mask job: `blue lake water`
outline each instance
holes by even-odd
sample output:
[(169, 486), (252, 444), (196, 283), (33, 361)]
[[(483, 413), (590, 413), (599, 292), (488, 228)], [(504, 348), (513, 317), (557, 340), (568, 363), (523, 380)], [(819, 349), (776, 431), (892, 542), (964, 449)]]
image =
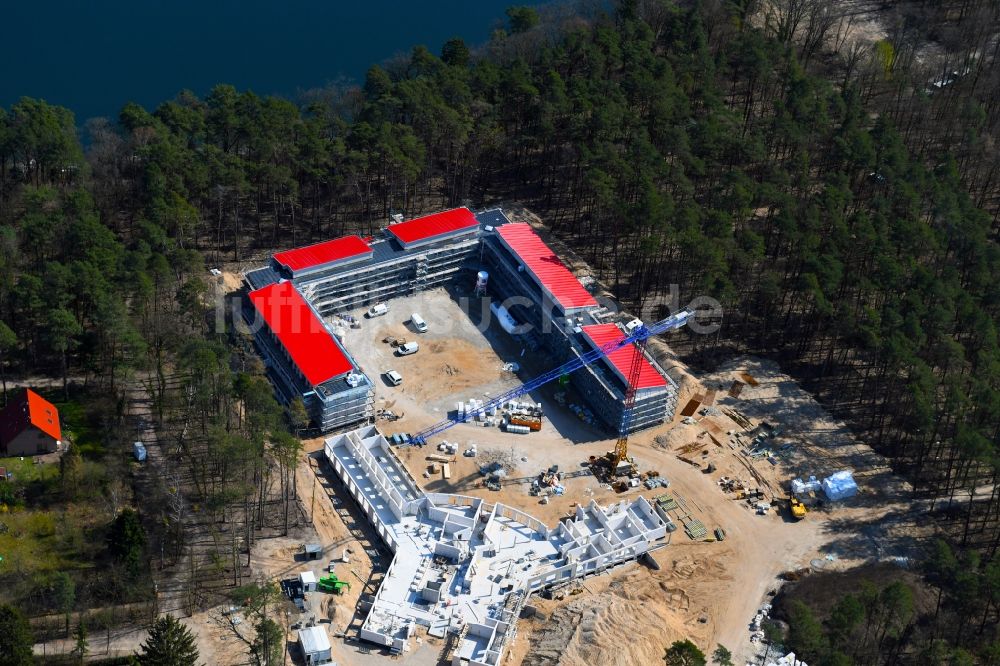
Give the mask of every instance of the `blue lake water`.
[(370, 0), (366, 2), (318, 0), (39, 0), (5, 3), (0, 18), (4, 54), (0, 60), (0, 106), (8, 107), (22, 96), (36, 97), (74, 110), (78, 124), (93, 116), (115, 116), (125, 102), (136, 101), (150, 110), (185, 87), (202, 96), (216, 83), (224, 82), (262, 94), (294, 95), (299, 91), (349, 79), (362, 82), (367, 67), (423, 44), (437, 55), (444, 41), (459, 35), (471, 46), (485, 42), (493, 29), (501, 25), (506, 7), (516, 4), (538, 5), (538, 0), (436, 0), (430, 1)]

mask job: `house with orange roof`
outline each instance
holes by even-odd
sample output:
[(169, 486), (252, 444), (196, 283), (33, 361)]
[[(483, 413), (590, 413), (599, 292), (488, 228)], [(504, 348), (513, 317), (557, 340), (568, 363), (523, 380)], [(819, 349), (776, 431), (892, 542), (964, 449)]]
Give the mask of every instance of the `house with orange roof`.
[(11, 456), (29, 456), (55, 452), (59, 447), (62, 436), (58, 410), (53, 404), (31, 389), (25, 388), (8, 403), (0, 412), (0, 455)]

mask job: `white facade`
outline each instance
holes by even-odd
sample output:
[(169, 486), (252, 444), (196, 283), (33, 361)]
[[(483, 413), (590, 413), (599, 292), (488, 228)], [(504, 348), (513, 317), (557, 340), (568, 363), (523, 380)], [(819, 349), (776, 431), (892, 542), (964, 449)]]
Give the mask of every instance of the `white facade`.
[(477, 666), (496, 666), (516, 628), (516, 620), (527, 597), (536, 590), (592, 573), (596, 573), (641, 555), (666, 534), (665, 523), (643, 497), (604, 508), (592, 500), (587, 507), (578, 507), (575, 516), (552, 529), (530, 515), (508, 506), (468, 496), (423, 493), (373, 425), (326, 439), (325, 454), (356, 501), (395, 556), (360, 632), (362, 638), (402, 654), (417, 624), (426, 627), (430, 635), (457, 634), (460, 639), (453, 659)]

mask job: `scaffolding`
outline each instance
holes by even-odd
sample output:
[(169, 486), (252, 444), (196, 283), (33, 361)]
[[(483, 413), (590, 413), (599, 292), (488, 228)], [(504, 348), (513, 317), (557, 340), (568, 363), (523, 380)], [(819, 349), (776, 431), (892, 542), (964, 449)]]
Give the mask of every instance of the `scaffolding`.
[(305, 298), (313, 303), (322, 316), (326, 316), (426, 290), (448, 283), (465, 267), (478, 250), (479, 238), (475, 236), (457, 239), (445, 240), (434, 246), (421, 246), (419, 253), (412, 253), (399, 248), (394, 241), (387, 239), (373, 243), (374, 254), (372, 264), (335, 269), (296, 283)]
[[(339, 341), (335, 342), (351, 361), (352, 369), (350, 373), (325, 381), (318, 385), (312, 386), (288, 355), (287, 351), (268, 326), (249, 320), (250, 326), (255, 326), (254, 339), (279, 401), (286, 405), (296, 398), (301, 398), (311, 420), (320, 430), (325, 432), (369, 421), (374, 418), (374, 385), (368, 377), (360, 371), (353, 359)], [(253, 308), (244, 308), (248, 314)]]
[[(600, 306), (588, 306), (565, 313), (492, 230), (510, 222), (499, 208), (476, 213), (481, 228), (407, 248), (389, 235), (370, 244), (372, 254), (364, 259), (332, 264), (290, 280), (319, 316), (326, 317), (448, 284), (467, 270), (485, 268), (491, 272), (486, 291), (504, 304), (510, 314), (527, 327), (515, 336), (520, 344), (532, 351), (543, 348), (560, 364), (589, 351), (580, 327), (604, 321), (610, 313)], [(300, 395), (317, 426), (325, 432), (373, 418), (374, 386), (366, 376), (360, 386), (351, 386), (341, 377), (310, 387), (276, 340), (266, 330), (255, 333), (278, 394), (285, 402)], [(571, 378), (574, 387), (605, 426), (617, 431), (623, 414), (626, 382), (601, 362), (576, 371)], [(676, 409), (678, 386), (647, 353), (645, 358), (666, 380), (666, 386), (638, 390), (629, 431), (641, 430), (672, 419)], [(272, 265), (248, 272), (245, 280), (255, 289), (288, 277), (272, 259)]]
[[(586, 352), (580, 331), (582, 325), (601, 323), (607, 311), (599, 307), (576, 312), (570, 317), (558, 317), (558, 311), (534, 281), (523, 271), (519, 270), (519, 260), (492, 236), (487, 235), (483, 241), (483, 262), (491, 272), (488, 289), (501, 299), (513, 316), (523, 323), (530, 324), (532, 332), (523, 336), (526, 346), (532, 348), (543, 346), (558, 363), (566, 362)], [(575, 372), (570, 381), (607, 428), (617, 430), (623, 414), (626, 387), (623, 381), (602, 364), (593, 364)], [(667, 381), (666, 388), (644, 389), (637, 392), (629, 430), (633, 432), (657, 425), (673, 418), (677, 402), (677, 385), (647, 353), (646, 358)]]

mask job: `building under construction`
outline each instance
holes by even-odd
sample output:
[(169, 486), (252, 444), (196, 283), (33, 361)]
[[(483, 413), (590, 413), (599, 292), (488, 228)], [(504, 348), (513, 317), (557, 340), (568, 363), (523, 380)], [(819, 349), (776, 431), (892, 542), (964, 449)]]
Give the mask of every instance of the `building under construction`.
[[(483, 235), (482, 263), (490, 273), (489, 293), (503, 304), (508, 317), (500, 317), (514, 331), (524, 330), (519, 335), (529, 347), (545, 347), (556, 365), (568, 361), (593, 349), (624, 338), (626, 334), (612, 319), (614, 314), (599, 304), (552, 250), (546, 245), (529, 225), (522, 223), (505, 223)], [(633, 349), (631, 345), (611, 353), (599, 362), (576, 371), (570, 380), (599, 419), (609, 428), (617, 429), (621, 420)], [(672, 418), (677, 403), (677, 386), (647, 353), (641, 364), (630, 428), (631, 432), (647, 428)]]
[(289, 280), (323, 317), (439, 286), (450, 281), (478, 255), (480, 240), (480, 222), (467, 208), (460, 208), (387, 226), (384, 237), (378, 239), (349, 236), (314, 245), (274, 254), (269, 267), (247, 274), (251, 285), (262, 285), (281, 279)]
[(640, 557), (658, 546), (667, 533), (666, 523), (643, 496), (605, 507), (594, 501), (576, 506), (574, 514), (552, 528), (530, 515), (504, 504), (468, 496), (423, 492), (374, 425), (326, 438), (324, 450), (327, 460), (393, 556), (377, 592), (356, 610), (365, 617), (357, 635), (363, 640), (386, 647), (393, 655), (405, 654), (418, 627), (425, 627), (428, 635), (449, 640), (445, 661), (454, 665), (491, 666), (502, 664), (525, 603), (532, 593), (605, 571)]
[[(543, 348), (559, 363), (626, 336), (611, 312), (602, 306), (528, 224), (510, 222), (499, 208), (474, 214), (464, 207), (389, 225), (378, 238), (345, 237), (275, 254), (268, 266), (246, 273), (250, 300), (266, 325), (257, 328), (256, 339), (283, 399), (302, 396), (317, 427), (326, 432), (372, 418), (373, 384), (322, 321), (324, 317), (461, 280), (487, 293), (493, 301), (491, 308), (503, 329), (527, 348)], [(629, 345), (574, 373), (570, 380), (589, 407), (587, 415), (616, 431), (621, 420), (633, 348)], [(638, 431), (674, 417), (678, 387), (649, 356), (642, 360), (630, 429)], [(275, 299), (288, 302), (288, 312), (260, 307), (259, 302)], [(307, 331), (284, 332), (282, 326), (299, 327), (304, 320), (316, 320)]]
[(323, 321), (290, 282), (275, 282), (247, 294), (253, 309), (248, 309), (248, 320), (272, 381), (280, 398), (286, 403), (297, 397), (301, 398), (313, 424), (324, 432), (365, 421), (373, 416), (374, 385)]

